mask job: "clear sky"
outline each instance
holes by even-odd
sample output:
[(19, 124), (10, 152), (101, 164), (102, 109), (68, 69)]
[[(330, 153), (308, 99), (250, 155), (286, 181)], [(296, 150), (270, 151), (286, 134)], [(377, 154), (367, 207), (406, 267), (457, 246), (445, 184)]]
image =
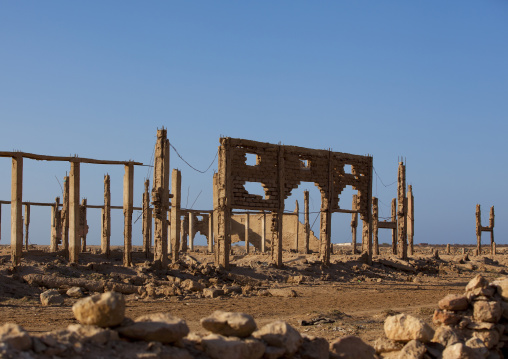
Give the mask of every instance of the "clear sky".
[[(0, 150), (121, 160), (132, 159), (150, 165), (157, 127), (167, 127), (169, 139), (187, 161), (199, 169), (205, 169), (215, 157), (220, 135), (373, 156), (376, 173), (373, 192), (380, 200), (381, 216), (389, 216), (390, 199), (396, 196), (396, 185), (384, 186), (396, 181), (398, 157), (406, 157), (408, 185), (412, 183), (415, 197), (415, 242), (475, 244), (475, 204), (482, 204), (483, 220), (487, 225), (489, 206), (496, 206), (496, 242), (508, 245), (507, 203), (508, 63), (508, 2), (504, 0), (470, 1), (293, 1), (0, 1)], [(69, 167), (68, 163), (25, 161), (24, 200), (50, 202), (61, 193), (59, 184)], [(212, 169), (204, 175), (193, 171), (172, 152), (171, 167), (182, 169), (182, 205), (199, 209), (212, 208)], [(102, 204), (103, 173), (111, 173), (113, 205), (122, 205), (122, 166), (83, 165), (81, 194), (91, 204)], [(32, 209), (31, 243), (49, 243), (49, 209)], [(350, 241), (349, 215), (334, 214), (332, 241)], [(10, 200), (10, 159), (0, 157), (0, 199)], [(311, 189), (311, 210), (319, 208), (318, 191), (310, 184), (302, 184), (286, 204), (291, 211), (297, 198), (303, 204), (302, 189)], [(135, 205), (140, 205), (144, 178), (151, 175), (151, 169), (142, 167), (135, 170)], [(89, 213), (90, 243), (99, 243), (100, 211), (90, 209)], [(2, 205), (2, 244), (10, 242), (9, 206)], [(123, 236), (121, 210), (113, 218), (113, 243), (121, 244)], [(141, 243), (140, 221), (136, 223), (133, 243)], [(381, 231), (381, 242), (389, 242), (389, 231)], [(350, 208), (350, 199), (345, 192), (344, 207)], [(483, 243), (490, 242), (484, 233)]]

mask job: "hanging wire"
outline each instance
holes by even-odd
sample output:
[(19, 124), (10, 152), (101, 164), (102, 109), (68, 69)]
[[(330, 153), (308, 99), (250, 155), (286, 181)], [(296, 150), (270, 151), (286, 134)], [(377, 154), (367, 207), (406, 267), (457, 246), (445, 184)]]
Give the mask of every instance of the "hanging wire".
[(373, 167), (374, 171), (377, 177), (380, 181), (384, 187), (388, 187), (393, 185), (398, 182), (396, 181), (395, 181), (387, 185), (386, 185), (378, 174), (374, 166)]
[(181, 156), (177, 149), (170, 143), (171, 148), (172, 148), (181, 160), (185, 163), (192, 169), (198, 172), (203, 174), (207, 172), (211, 167), (217, 158), (218, 156), (218, 149), (217, 151), (214, 158), (210, 164), (207, 168), (207, 169), (203, 171), (198, 169), (193, 166)]

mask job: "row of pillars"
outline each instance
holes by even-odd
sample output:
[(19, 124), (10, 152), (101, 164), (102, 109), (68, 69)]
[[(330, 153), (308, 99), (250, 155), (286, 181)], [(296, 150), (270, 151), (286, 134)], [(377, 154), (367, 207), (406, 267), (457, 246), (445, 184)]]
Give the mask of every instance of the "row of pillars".
[[(392, 231), (392, 253), (402, 259), (407, 261), (408, 255), (413, 255), (414, 251), (414, 198), (411, 185), (408, 186), (407, 195), (406, 192), (406, 169), (403, 162), (399, 162), (398, 172), (397, 189), (397, 198), (393, 198), (391, 204), (391, 222), (380, 222), (379, 217), (378, 198), (372, 197), (372, 220), (373, 242), (373, 254), (379, 255), (378, 232), (379, 228), (390, 228)], [(357, 253), (357, 237), (358, 213), (353, 213), (351, 221), (353, 255)], [(368, 250), (364, 242), (365, 234), (368, 229), (368, 224), (364, 220), (362, 228), (363, 237), (362, 242), (362, 251)], [(357, 210), (358, 206), (358, 199), (355, 194), (353, 197), (353, 210)]]

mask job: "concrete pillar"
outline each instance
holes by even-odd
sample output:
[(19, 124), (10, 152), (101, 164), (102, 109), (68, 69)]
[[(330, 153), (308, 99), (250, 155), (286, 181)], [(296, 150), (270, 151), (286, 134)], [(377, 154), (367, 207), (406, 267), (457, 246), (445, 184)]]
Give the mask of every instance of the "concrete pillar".
[(295, 226), (295, 242), (294, 244), (296, 253), (298, 253), (299, 249), (299, 223), (300, 225), (299, 216), (299, 204), (297, 200), (296, 199), (295, 210), (295, 219), (296, 217)]
[(411, 257), (414, 253), (414, 243), (413, 245), (414, 239), (414, 197), (412, 193), (412, 185), (408, 185), (407, 198), (407, 219), (406, 217), (407, 225), (408, 250)]
[(208, 216), (208, 251), (209, 253), (213, 253), (214, 241), (214, 234), (213, 213), (210, 213)]
[(170, 220), (171, 224), (171, 248), (172, 246), (171, 256), (173, 263), (179, 260), (180, 240), (180, 218), (181, 196), (181, 173), (178, 169), (173, 169), (172, 173), (171, 182), (171, 191), (173, 196), (171, 202), (171, 216)]
[(331, 243), (331, 217), (332, 211), (333, 189), (333, 174), (332, 153), (333, 152), (329, 151), (328, 158), (328, 184), (326, 193), (322, 193), (321, 200), (321, 207), (320, 230), (320, 239), (321, 243), (320, 248), (320, 254), (321, 260), (324, 265), (330, 265)]
[[(358, 213), (352, 213), (351, 216), (351, 221), (352, 243), (352, 255), (357, 254), (357, 235), (358, 217)], [(352, 205), (352, 209), (354, 210), (358, 210), (358, 197), (357, 195), (353, 195)]]
[(81, 248), (81, 252), (86, 252), (87, 245), (86, 244), (87, 235), (88, 231), (87, 218), (87, 199), (82, 199), (81, 205), (80, 208), (80, 226)]
[(231, 218), (231, 208), (228, 202), (228, 198), (232, 198), (231, 179), (231, 164), (228, 160), (229, 158), (230, 146), (228, 138), (221, 138), (221, 144), (219, 148), (218, 168), (217, 195), (218, 200), (217, 207), (217, 221), (218, 229), (216, 257), (216, 266), (222, 266), (226, 271), (230, 269), (229, 259), (231, 248), (230, 226)]
[(398, 199), (397, 197), (398, 205), (397, 220), (398, 234), (398, 247), (397, 254), (399, 258), (403, 260), (407, 260), (407, 231), (406, 233), (407, 225), (406, 221), (407, 219), (407, 210), (406, 191), (405, 170), (405, 166), (403, 162), (399, 162), (398, 175)]
[(476, 227), (477, 245), (476, 252), (479, 254), (477, 255), (481, 254), (481, 209), (479, 204), (477, 204), (476, 207)]
[(246, 253), (249, 253), (249, 238), (250, 220), (250, 214), (246, 212), (245, 217), (244, 236), (245, 247)]
[(62, 248), (64, 251), (66, 256), (68, 257), (69, 245), (69, 177), (65, 175), (63, 182), (63, 191), (62, 208), (61, 212), (62, 234), (61, 236), (62, 240)]
[[(124, 225), (124, 247), (123, 266), (132, 266), (132, 223), (133, 205), (134, 171), (134, 165), (130, 163), (124, 166), (125, 174), (124, 172), (123, 189), (123, 203)], [(167, 233), (167, 227), (166, 230)]]
[(282, 251), (283, 220), (284, 210), (285, 190), (284, 183), (285, 183), (284, 162), (284, 148), (280, 146), (278, 147), (277, 174), (277, 181), (278, 191), (277, 195), (278, 203), (278, 209), (272, 213), (272, 223), (271, 227), (272, 239), (272, 260), (276, 267), (282, 267), (283, 264)]
[(25, 205), (25, 214), (24, 218), (25, 232), (25, 247), (28, 252), (29, 249), (29, 234), (30, 214), (30, 205)]
[(309, 207), (309, 191), (305, 190), (304, 193), (304, 216), (305, 234), (304, 253), (307, 254), (309, 253), (310, 232), (310, 228)]
[(391, 204), (391, 220), (395, 225), (395, 226), (392, 230), (392, 253), (397, 256), (397, 246), (398, 248), (397, 241), (398, 238), (397, 233), (397, 199), (393, 197)]
[(373, 218), (372, 222), (373, 238), (373, 252), (375, 255), (379, 255), (378, 231), (378, 198), (374, 197), (372, 199), (372, 214)]
[(152, 219), (152, 215), (150, 205), (149, 181), (147, 178), (144, 183), (144, 189), (142, 201), (142, 227), (143, 247), (143, 251), (145, 255), (145, 258), (149, 258), (150, 251), (151, 247), (151, 239)]
[(492, 244), (492, 256), (494, 257), (497, 253), (496, 247), (496, 243), (494, 241)]
[(184, 213), (180, 221), (181, 225), (181, 231), (180, 250), (182, 252), (187, 252), (188, 248), (188, 217), (187, 213), (184, 212)]
[(51, 209), (51, 233), (50, 248), (50, 252), (54, 252), (58, 251), (58, 244), (61, 237), (61, 222), (59, 206), (60, 198), (56, 196), (55, 202)]
[(263, 212), (261, 218), (261, 252), (264, 253), (265, 253), (266, 249), (266, 214), (267, 213)]
[(218, 203), (219, 197), (218, 182), (219, 180), (218, 173), (214, 173), (213, 176), (212, 192), (213, 196), (213, 222), (214, 246), (214, 262), (219, 264), (218, 247), (218, 235), (219, 231), (218, 218), (219, 205)]
[(104, 177), (104, 207), (101, 212), (102, 216), (101, 227), (101, 253), (106, 255), (108, 259), (110, 255), (110, 247), (111, 225), (111, 204), (110, 181), (110, 177), (107, 173)]
[(22, 192), (23, 170), (23, 156), (19, 155), (12, 158), (11, 207), (11, 255), (12, 265), (16, 266), (20, 264), (22, 254), (23, 240), (22, 208)]
[(494, 238), (494, 207), (493, 205), (490, 209), (489, 220), (489, 225), (491, 237), (491, 247), (492, 253), (495, 253), (494, 246), (495, 245)]
[(157, 141), (155, 147), (154, 172), (154, 176), (152, 192), (152, 203), (154, 207), (155, 224), (154, 233), (154, 260), (159, 263), (161, 267), (167, 266), (168, 260), (167, 250), (168, 232), (167, 234), (168, 225), (167, 221), (169, 206), (169, 142), (167, 139), (167, 129), (157, 130)]
[(79, 227), (80, 205), (80, 162), (71, 162), (71, 166), (69, 180), (69, 261), (73, 263), (78, 263), (79, 252), (81, 248), (80, 243)]
[(446, 249), (446, 254), (449, 255), (451, 254), (451, 249), (450, 244), (447, 244)]
[(191, 252), (194, 251), (194, 247), (195, 225), (195, 215), (193, 212), (189, 212), (188, 215), (189, 221), (188, 219), (189, 227), (189, 231), (188, 229), (189, 237), (189, 249)]

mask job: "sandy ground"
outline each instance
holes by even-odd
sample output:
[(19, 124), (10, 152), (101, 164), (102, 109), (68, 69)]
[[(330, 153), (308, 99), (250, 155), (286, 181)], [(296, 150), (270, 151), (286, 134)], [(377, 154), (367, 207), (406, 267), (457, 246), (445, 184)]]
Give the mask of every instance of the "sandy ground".
[[(323, 267), (316, 256), (284, 252), (284, 268), (279, 269), (270, 265), (270, 255), (257, 253), (245, 255), (242, 248), (234, 248), (232, 272), (216, 271), (204, 275), (199, 270), (213, 263), (213, 255), (204, 253), (204, 248), (198, 248), (198, 252), (183, 254), (180, 269), (154, 270), (141, 252), (133, 253), (133, 268), (122, 267), (120, 249), (114, 250), (110, 260), (97, 253), (98, 248), (93, 247), (81, 255), (79, 265), (70, 265), (62, 253), (49, 253), (46, 246), (32, 246), (28, 252), (24, 252), (22, 265), (16, 268), (11, 267), (9, 246), (0, 246), (0, 325), (9, 322), (17, 323), (32, 333), (52, 330), (76, 323), (71, 308), (76, 299), (67, 297), (62, 307), (43, 307), (38, 295), (47, 288), (29, 285), (22, 279), (25, 274), (37, 273), (63, 277), (78, 277), (96, 280), (127, 282), (141, 273), (150, 278), (162, 280), (168, 276), (198, 279), (202, 282), (219, 286), (238, 285), (243, 286), (246, 294), (224, 296), (217, 298), (204, 298), (199, 294), (184, 293), (164, 297), (128, 295), (126, 316), (133, 318), (143, 314), (158, 312), (168, 312), (185, 319), (192, 331), (204, 333), (198, 321), (215, 310), (244, 312), (252, 315), (259, 326), (277, 319), (286, 320), (301, 332), (330, 339), (353, 334), (371, 343), (382, 334), (385, 316), (398, 312), (405, 312), (421, 318), (430, 323), (437, 301), (449, 293), (461, 293), (469, 280), (479, 272), (490, 280), (504, 274), (508, 257), (504, 252), (505, 248), (498, 248), (499, 254), (493, 259), (489, 256), (470, 256), (464, 260), (462, 248), (455, 248), (451, 255), (440, 254), (440, 259), (433, 258), (431, 246), (418, 247), (405, 269), (395, 268), (399, 262), (390, 255), (390, 248), (384, 246), (372, 266), (361, 262), (357, 255), (351, 255), (351, 247), (342, 248), (331, 257), (331, 267)], [(297, 297), (259, 296), (257, 291), (268, 288), (289, 288), (297, 292)], [(292, 283), (295, 276), (304, 276), (301, 284)], [(93, 264), (100, 264), (100, 269), (93, 269)], [(302, 325), (302, 321), (313, 323), (313, 325)]]

